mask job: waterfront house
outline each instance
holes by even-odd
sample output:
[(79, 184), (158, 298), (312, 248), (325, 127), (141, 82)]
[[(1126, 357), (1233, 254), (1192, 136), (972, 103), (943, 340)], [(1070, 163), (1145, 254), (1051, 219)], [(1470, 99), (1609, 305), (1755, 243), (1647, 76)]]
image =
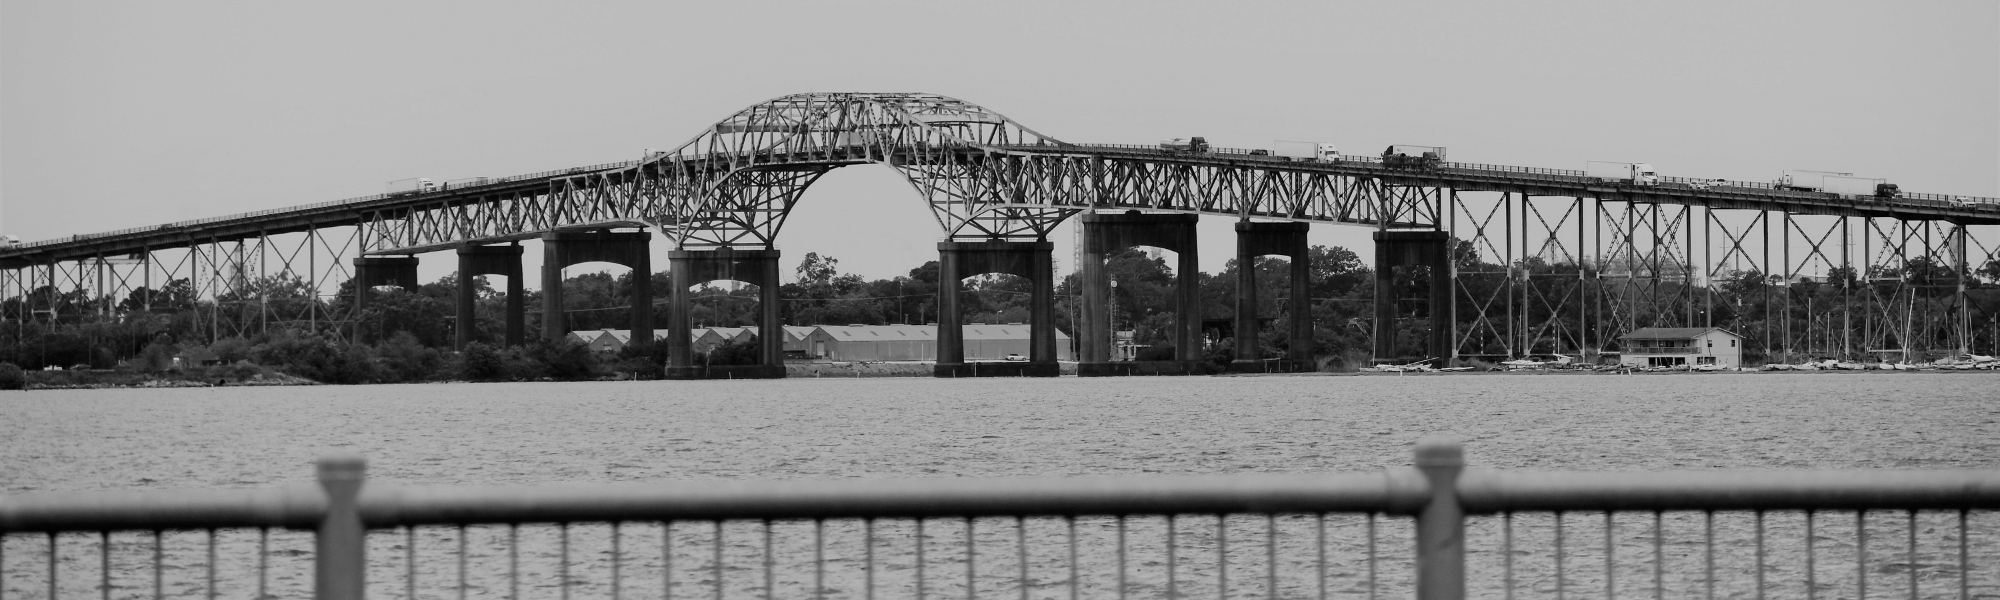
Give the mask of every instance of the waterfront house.
[(1689, 328), (1640, 328), (1619, 337), (1624, 349), (1620, 359), (1621, 364), (1635, 367), (1693, 365), (1713, 365), (1726, 368), (1741, 367), (1742, 336), (1717, 328), (1693, 327)]

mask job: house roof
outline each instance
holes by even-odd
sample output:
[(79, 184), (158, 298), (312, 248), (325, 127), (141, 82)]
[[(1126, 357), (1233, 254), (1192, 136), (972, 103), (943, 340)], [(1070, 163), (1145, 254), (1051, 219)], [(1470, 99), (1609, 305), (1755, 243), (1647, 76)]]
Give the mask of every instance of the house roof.
[[(938, 327), (934, 325), (819, 325), (814, 327), (839, 340), (872, 341), (898, 341), (935, 340)], [(994, 340), (1024, 340), (1030, 338), (1030, 327), (1024, 324), (971, 324), (962, 326), (962, 338), (967, 341)], [(1055, 337), (1059, 340), (1068, 340), (1069, 336), (1057, 329)]]
[(1619, 339), (1690, 339), (1698, 337), (1711, 331), (1719, 331), (1730, 336), (1740, 338), (1741, 336), (1718, 328), (1706, 327), (1665, 328), (1650, 327), (1634, 330), (1619, 337)]

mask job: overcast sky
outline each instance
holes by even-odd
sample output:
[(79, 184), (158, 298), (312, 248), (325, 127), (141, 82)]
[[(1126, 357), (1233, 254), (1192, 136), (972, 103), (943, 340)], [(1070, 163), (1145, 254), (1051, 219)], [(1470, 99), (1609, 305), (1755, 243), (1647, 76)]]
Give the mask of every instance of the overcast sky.
[[(1329, 141), (1365, 153), (1393, 143), (1447, 146), (1452, 160), (1578, 169), (1588, 160), (1646, 161), (1667, 175), (1769, 181), (1785, 169), (1835, 170), (1886, 178), (1912, 191), (2000, 197), (2000, 4), (1989, 0), (1918, 2), (1424, 2), (1420, 3), (1232, 2), (672, 2), (99, 2), (0, 0), (0, 233), (33, 240), (376, 194), (389, 179), (509, 175), (637, 158), (643, 148), (675, 148), (720, 118), (767, 98), (807, 91), (920, 91), (951, 95), (997, 110), (1045, 134), (1071, 142), (1152, 143), (1167, 137), (1201, 135), (1222, 146), (1266, 148), (1273, 139)], [(894, 277), (931, 255), (939, 232), (915, 193), (885, 166), (833, 171), (809, 191), (781, 238), (787, 270), (807, 251), (836, 255), (846, 271)], [(1202, 264), (1212, 272), (1234, 251), (1227, 218), (1204, 218)], [(1314, 242), (1365, 247), (1367, 229), (1320, 226)], [(425, 279), (450, 271), (448, 253), (425, 256)], [(1069, 270), (1067, 234), (1057, 250)]]

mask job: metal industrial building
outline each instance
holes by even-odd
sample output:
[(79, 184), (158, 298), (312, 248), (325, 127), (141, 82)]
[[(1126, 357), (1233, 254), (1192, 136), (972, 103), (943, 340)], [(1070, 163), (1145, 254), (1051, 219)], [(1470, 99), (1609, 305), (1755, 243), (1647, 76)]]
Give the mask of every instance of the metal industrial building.
[[(849, 361), (935, 361), (937, 354), (937, 324), (921, 325), (840, 325), (784, 326), (784, 348), (789, 357)], [(1009, 355), (1028, 356), (1030, 331), (1026, 323), (974, 324), (962, 326), (966, 360), (1005, 360)], [(705, 352), (728, 342), (743, 342), (756, 335), (758, 327), (714, 327), (692, 329), (690, 335), (694, 352)], [(616, 352), (629, 342), (630, 330), (571, 331), (569, 339), (601, 352)], [(1057, 360), (1073, 360), (1068, 335), (1056, 331)], [(667, 336), (667, 330), (656, 330), (656, 340)]]

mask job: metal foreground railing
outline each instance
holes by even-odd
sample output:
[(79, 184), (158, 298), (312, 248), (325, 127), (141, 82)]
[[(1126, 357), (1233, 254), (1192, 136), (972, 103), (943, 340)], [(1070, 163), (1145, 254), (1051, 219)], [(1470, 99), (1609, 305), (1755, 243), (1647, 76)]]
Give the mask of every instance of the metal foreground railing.
[(381, 598), (558, 597), (898, 599), (1265, 598), (1508, 598), (1997, 598), (2000, 588), (2000, 471), (1515, 473), (1466, 468), (1456, 442), (1429, 439), (1416, 447), (1416, 467), (1361, 474), (1263, 474), (1102, 478), (710, 482), (512, 487), (414, 487), (367, 483), (359, 456), (322, 458), (318, 484), (267, 490), (0, 495), (0, 597), (256, 597)]

